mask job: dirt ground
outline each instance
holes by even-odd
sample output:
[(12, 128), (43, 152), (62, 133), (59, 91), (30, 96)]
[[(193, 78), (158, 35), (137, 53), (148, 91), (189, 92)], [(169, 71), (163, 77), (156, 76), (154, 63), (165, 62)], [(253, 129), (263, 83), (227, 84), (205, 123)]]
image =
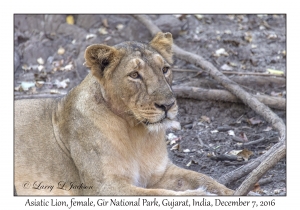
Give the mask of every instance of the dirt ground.
[[(87, 75), (88, 71), (84, 66), (83, 54), (86, 47), (92, 44), (101, 43), (112, 45), (129, 40), (148, 42), (152, 37), (143, 25), (129, 15), (37, 15), (14, 15), (14, 86), (16, 99), (39, 97), (53, 97), (65, 94), (76, 85)], [(268, 69), (281, 71), (286, 75), (286, 15), (214, 15), (210, 14), (198, 15), (191, 15), (149, 15), (155, 24), (165, 32), (169, 31), (173, 34), (174, 42), (180, 47), (188, 51), (201, 55), (219, 69), (227, 72), (229, 77), (239, 78), (244, 89), (254, 94), (263, 94), (286, 98), (286, 82), (256, 82), (256, 76), (245, 76), (235, 75), (234, 72), (266, 73)], [(239, 161), (225, 161), (217, 159), (215, 156), (246, 149), (253, 153), (248, 161), (255, 159), (276, 143), (278, 134), (269, 124), (249, 108), (242, 104), (217, 101), (203, 101), (188, 99), (178, 99), (180, 109), (178, 119), (183, 127), (179, 132), (168, 131), (167, 143), (170, 157), (176, 165), (209, 175), (216, 179), (246, 163), (245, 158)], [(286, 160), (282, 159), (278, 164), (262, 177), (269, 182), (257, 186), (253, 190), (263, 195), (286, 195)], [(189, 85), (206, 88), (223, 89), (207, 73), (183, 72), (175, 71), (173, 85)], [(202, 70), (175, 57), (174, 69), (185, 69)], [(251, 141), (264, 138), (267, 140), (258, 144), (243, 146), (236, 141), (233, 135)], [(274, 110), (286, 123), (286, 110)], [(233, 189), (237, 188), (243, 180), (243, 178), (227, 186)], [(263, 78), (274, 78), (274, 76), (266, 76)], [(170, 133), (174, 134), (173, 139)]]

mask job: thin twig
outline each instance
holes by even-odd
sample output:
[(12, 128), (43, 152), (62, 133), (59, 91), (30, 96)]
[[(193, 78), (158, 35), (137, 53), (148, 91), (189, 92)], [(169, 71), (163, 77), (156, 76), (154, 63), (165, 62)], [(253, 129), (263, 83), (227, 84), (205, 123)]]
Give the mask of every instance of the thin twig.
[(265, 141), (269, 141), (271, 139), (267, 139), (263, 137), (257, 140), (246, 142), (239, 146), (243, 147), (241, 146), (247, 146), (257, 144)]

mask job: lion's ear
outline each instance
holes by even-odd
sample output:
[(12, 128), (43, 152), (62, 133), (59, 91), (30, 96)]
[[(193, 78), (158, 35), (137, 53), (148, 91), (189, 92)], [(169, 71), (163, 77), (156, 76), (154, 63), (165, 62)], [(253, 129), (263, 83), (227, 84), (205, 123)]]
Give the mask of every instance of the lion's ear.
[(168, 32), (166, 33), (158, 32), (154, 38), (149, 42), (150, 46), (160, 53), (170, 64), (173, 62), (172, 58), (173, 54), (172, 47), (173, 41), (172, 34)]
[(107, 46), (108, 45), (96, 44), (88, 47), (87, 48), (84, 55), (85, 59), (85, 65), (92, 70), (93, 74), (98, 77), (101, 78), (103, 77), (105, 71), (109, 69), (114, 69), (117, 65), (120, 60), (120, 56), (121, 56), (119, 51), (113, 47)]

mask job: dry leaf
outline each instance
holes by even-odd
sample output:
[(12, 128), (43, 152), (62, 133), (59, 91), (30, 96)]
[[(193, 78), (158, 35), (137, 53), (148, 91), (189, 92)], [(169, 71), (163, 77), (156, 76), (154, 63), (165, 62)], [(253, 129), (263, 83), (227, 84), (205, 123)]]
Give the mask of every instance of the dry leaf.
[(37, 59), (38, 64), (43, 65), (44, 63), (43, 57), (42, 59), (41, 57)]
[(254, 186), (253, 190), (252, 191), (257, 193), (261, 192), (261, 189), (259, 184), (257, 182)]
[(283, 76), (284, 74), (284, 72), (279, 70), (269, 69), (267, 69), (267, 72), (274, 75)]
[(235, 134), (233, 130), (229, 130), (228, 132), (227, 130), (228, 135), (235, 136)]
[(187, 17), (189, 15), (185, 14), (180, 14), (182, 15), (173, 15), (181, 21)]
[(63, 59), (59, 61), (53, 61), (52, 63), (53, 67), (61, 67), (63, 65), (64, 61)]
[(172, 151), (173, 150), (179, 150), (179, 144), (175, 144), (170, 150)]
[(232, 34), (231, 30), (228, 29), (224, 31), (224, 34)]
[(198, 162), (194, 160), (190, 160), (186, 166), (188, 167), (192, 164), (198, 164)]
[(21, 91), (22, 89), (21, 90), (21, 85), (18, 86), (13, 89), (16, 91)]
[(53, 61), (52, 63), (53, 69), (52, 69), (54, 72), (58, 70), (60, 70), (61, 66), (64, 64), (64, 60), (63, 59), (59, 61)]
[(269, 94), (271, 94), (271, 96), (279, 97), (277, 96), (282, 97), (283, 96), (283, 92), (275, 92), (273, 91)]
[(226, 71), (230, 71), (234, 69), (230, 66), (226, 64), (225, 64), (221, 66), (221, 69)]
[(180, 139), (175, 140), (176, 139), (170, 141), (169, 139), (170, 142), (170, 145), (172, 145), (176, 143), (177, 141), (178, 140)]
[(36, 85), (35, 83), (36, 87), (41, 88), (44, 84), (46, 82), (42, 81), (36, 81)]
[(192, 159), (191, 162), (190, 160), (186, 166), (189, 167), (192, 163)]
[(59, 94), (59, 91), (55, 89), (51, 89), (50, 92), (52, 94)]
[(239, 137), (242, 138), (246, 143), (248, 140), (248, 139), (245, 133), (243, 132), (241, 132)]
[(98, 31), (99, 31), (99, 33), (103, 35), (108, 34), (107, 29), (104, 27), (100, 27)]
[(104, 41), (107, 41), (111, 39), (111, 36), (109, 36), (105, 38)]
[(282, 191), (279, 189), (275, 189), (274, 192), (274, 194), (278, 194)]
[(33, 82), (22, 82), (21, 85), (20, 85), (23, 91), (27, 91), (30, 89), (28, 88), (35, 87), (35, 83)]
[(263, 25), (264, 26), (269, 29), (271, 28), (269, 24), (264, 20), (262, 23)]
[(86, 40), (88, 40), (92, 38), (96, 37), (96, 34), (89, 34), (87, 35), (86, 36)]
[(194, 15), (198, 20), (202, 20), (203, 19), (203, 15), (197, 14), (198, 15)]
[(243, 143), (236, 143), (236, 146), (239, 147), (243, 146)]
[(227, 15), (228, 19), (233, 20), (234, 20), (235, 16), (236, 15)]
[(252, 153), (254, 152), (247, 150), (249, 149), (243, 149), (242, 151), (237, 154), (237, 156), (243, 157), (242, 158), (246, 161), (248, 161), (249, 157), (254, 154)]
[(262, 18), (269, 16), (266, 14), (258, 14), (257, 17)]
[(45, 68), (44, 67), (43, 65), (39, 65), (38, 68), (39, 71), (41, 71)]
[(231, 151), (226, 154), (237, 156), (236, 155), (241, 152), (243, 151), (241, 150), (231, 150)]
[(31, 70), (30, 66), (26, 65), (28, 64), (23, 64), (22, 67), (23, 70), (26, 71)]
[(213, 134), (214, 133), (218, 133), (220, 131), (216, 130), (212, 130), (214, 131), (209, 131)]
[(63, 47), (59, 47), (58, 51), (56, 52), (60, 55), (63, 55), (65, 53), (65, 49)]
[(237, 65), (236, 63), (232, 62), (228, 62), (228, 65), (234, 67), (238, 66)]
[(269, 39), (276, 39), (277, 37), (277, 35), (275, 34), (270, 34), (266, 37)]
[(109, 27), (107, 19), (103, 19), (102, 21), (103, 25), (107, 28)]
[(251, 118), (247, 120), (249, 124), (254, 125), (260, 124), (264, 122), (262, 121), (261, 120), (254, 117), (252, 118)]
[(72, 15), (68, 15), (66, 18), (66, 23), (72, 25), (74, 24), (74, 17)]
[(205, 116), (201, 116), (201, 120), (199, 121), (204, 122), (211, 123), (211, 121), (209, 117)]
[(74, 69), (74, 66), (71, 64), (66, 65), (65, 67), (61, 67), (60, 70), (63, 71), (64, 70), (69, 71)]
[(67, 83), (71, 82), (70, 81), (69, 79), (66, 79), (62, 81), (56, 80), (54, 84), (55, 86), (56, 84), (57, 88), (65, 88), (69, 85)]
[(268, 132), (266, 131), (271, 131), (272, 129), (272, 127), (268, 126), (267, 128), (262, 131)]
[(267, 28), (263, 25), (260, 25), (259, 28), (261, 30), (265, 30)]
[(215, 157), (216, 156), (214, 152), (208, 152), (207, 155), (207, 157)]
[(227, 56), (228, 56), (228, 54), (225, 50), (224, 48), (219, 48), (221, 49), (216, 50), (214, 56), (218, 57), (222, 55)]
[(169, 133), (167, 136), (167, 139), (171, 141), (174, 140), (178, 140), (179, 138), (175, 135), (173, 133)]
[(252, 36), (250, 32), (245, 32), (244, 37), (245, 40), (250, 43), (252, 42)]
[(121, 31), (119, 30), (121, 30), (125, 27), (124, 26), (123, 24), (119, 24), (116, 26), (117, 30)]

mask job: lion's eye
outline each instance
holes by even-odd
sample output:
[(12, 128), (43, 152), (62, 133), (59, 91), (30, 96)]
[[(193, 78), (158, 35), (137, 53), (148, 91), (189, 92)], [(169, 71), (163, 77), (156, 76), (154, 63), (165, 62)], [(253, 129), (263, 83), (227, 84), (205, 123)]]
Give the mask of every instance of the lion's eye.
[(137, 73), (139, 72), (132, 72), (129, 76), (134, 79), (136, 79), (140, 77), (141, 76)]
[(165, 74), (169, 71), (169, 67), (166, 66), (162, 68), (163, 73)]

